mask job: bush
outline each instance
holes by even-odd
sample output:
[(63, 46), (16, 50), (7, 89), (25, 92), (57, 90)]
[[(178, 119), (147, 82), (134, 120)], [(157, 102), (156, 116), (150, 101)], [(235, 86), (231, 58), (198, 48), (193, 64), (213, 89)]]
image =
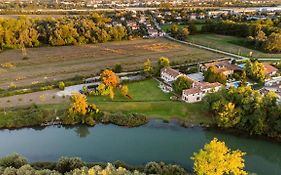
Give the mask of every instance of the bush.
[(9, 155), (0, 159), (0, 166), (3, 167), (9, 167), (20, 168), (22, 166), (27, 164), (28, 163), (26, 158), (18, 154), (13, 154)]
[(58, 86), (60, 90), (64, 90), (65, 88), (65, 84), (62, 80), (61, 82), (59, 82)]
[(120, 64), (116, 64), (113, 70), (115, 73), (119, 73), (122, 72), (122, 68), (123, 69), (121, 65)]
[(102, 123), (110, 123), (115, 124), (120, 126), (135, 127), (143, 125), (147, 123), (148, 121), (147, 117), (146, 116), (142, 114), (132, 113), (127, 114), (119, 113), (102, 113), (104, 114), (96, 115), (95, 120)]
[(56, 171), (57, 170), (62, 173), (69, 172), (75, 169), (80, 168), (83, 166), (83, 163), (81, 159), (76, 157), (69, 158), (67, 157), (62, 157), (62, 159), (61, 157), (57, 163), (56, 167)]
[(166, 166), (166, 164), (162, 162), (158, 163), (156, 162), (150, 162), (148, 163), (147, 163), (144, 169), (144, 173), (149, 174), (153, 174), (170, 175), (187, 175), (187, 172), (181, 167), (177, 165), (167, 164)]

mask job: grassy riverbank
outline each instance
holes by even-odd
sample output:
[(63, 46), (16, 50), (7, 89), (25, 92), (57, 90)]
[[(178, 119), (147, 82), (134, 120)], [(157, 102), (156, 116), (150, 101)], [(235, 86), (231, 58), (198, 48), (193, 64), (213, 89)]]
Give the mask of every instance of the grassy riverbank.
[[(203, 103), (189, 104), (170, 100), (171, 94), (163, 93), (158, 86), (160, 84), (155, 80), (146, 80), (144, 81), (128, 83), (129, 93), (132, 97), (132, 99), (122, 96), (118, 90), (115, 97), (112, 101), (109, 97), (88, 97), (89, 103), (95, 103), (100, 110), (107, 113), (120, 114), (119, 120), (125, 119), (126, 120), (128, 116), (134, 113), (143, 114), (149, 119), (159, 118), (165, 120), (178, 119), (185, 122), (187, 124), (208, 124), (212, 123), (211, 117), (208, 117), (207, 108)], [(66, 116), (66, 111), (68, 107), (68, 103), (63, 103), (59, 104), (41, 105), (31, 107), (2, 109), (0, 113), (0, 128), (16, 128), (40, 125), (40, 124), (55, 120), (57, 117), (62, 118)]]

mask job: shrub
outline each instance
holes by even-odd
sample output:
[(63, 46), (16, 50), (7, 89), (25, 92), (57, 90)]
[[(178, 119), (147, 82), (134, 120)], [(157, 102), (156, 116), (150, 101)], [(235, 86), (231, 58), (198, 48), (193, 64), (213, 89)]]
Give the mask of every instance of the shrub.
[(150, 162), (148, 163), (147, 163), (144, 169), (144, 172), (147, 174), (153, 174), (170, 175), (187, 175), (187, 172), (181, 167), (177, 165), (168, 164), (166, 165), (165, 163), (161, 162), (160, 163), (154, 162)]
[(56, 167), (56, 171), (57, 170), (62, 173), (69, 172), (75, 169), (80, 168), (83, 166), (83, 163), (81, 159), (76, 157), (68, 158), (70, 157), (62, 157), (62, 159), (61, 157), (57, 163)]
[(27, 159), (24, 157), (18, 154), (13, 154), (9, 155), (0, 159), (0, 166), (5, 167), (10, 167), (19, 168), (24, 165), (27, 164)]
[(117, 113), (104, 113), (101, 115), (96, 115), (96, 120), (102, 123), (110, 123), (115, 124), (120, 126), (135, 127), (145, 124), (149, 121), (148, 120), (146, 116), (142, 114), (132, 113), (127, 114)]
[(62, 80), (61, 82), (59, 82), (58, 86), (60, 90), (64, 90), (65, 88), (65, 84)]

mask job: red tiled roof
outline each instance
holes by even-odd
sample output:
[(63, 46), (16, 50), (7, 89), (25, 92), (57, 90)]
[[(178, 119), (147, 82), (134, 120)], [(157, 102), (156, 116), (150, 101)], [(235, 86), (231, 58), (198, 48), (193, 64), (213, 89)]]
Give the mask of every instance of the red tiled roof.
[(267, 62), (262, 63), (264, 66), (265, 70), (265, 74), (267, 75), (272, 73), (278, 70), (277, 68), (273, 66), (269, 63)]
[(182, 74), (178, 71), (169, 67), (166, 68), (164, 68), (160, 71), (163, 73), (165, 73), (175, 78), (180, 75)]
[(208, 68), (212, 66), (214, 66), (217, 70), (218, 72), (222, 72), (232, 70), (240, 70), (240, 68), (236, 65), (229, 63), (230, 62), (226, 60), (226, 61), (215, 62), (209, 63), (204, 64), (206, 68)]

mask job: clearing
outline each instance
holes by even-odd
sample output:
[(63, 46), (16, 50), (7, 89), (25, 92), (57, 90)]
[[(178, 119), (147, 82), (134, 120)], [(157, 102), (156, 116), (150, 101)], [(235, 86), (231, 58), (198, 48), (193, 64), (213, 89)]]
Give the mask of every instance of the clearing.
[(0, 65), (11, 63), (12, 67), (0, 67), (0, 88), (5, 89), (9, 87), (12, 81), (17, 87), (22, 86), (30, 86), (31, 84), (61, 80), (72, 78), (76, 76), (90, 76), (100, 72), (100, 70), (108, 67), (112, 67), (116, 64), (121, 64), (124, 70), (134, 70), (142, 68), (144, 61), (149, 57), (154, 63), (162, 56), (169, 57), (172, 62), (182, 63), (183, 62), (195, 62), (219, 58), (224, 56), (223, 55), (177, 43), (163, 38), (158, 39), (136, 40), (129, 41), (111, 42), (99, 44), (73, 46), (53, 47), (43, 47), (26, 49), (28, 59), (23, 59), (23, 55), (21, 50), (7, 50), (1, 53), (0, 54)]
[(276, 58), (281, 57), (281, 54), (271, 54), (256, 50), (248, 48), (243, 46), (245, 41), (245, 38), (241, 38), (239, 37), (222, 35), (214, 34), (199, 34), (197, 35), (191, 35), (188, 37), (188, 41), (205, 46), (212, 48), (217, 49), (235, 54), (243, 56), (249, 56), (249, 52), (253, 52), (253, 57), (260, 58)]

